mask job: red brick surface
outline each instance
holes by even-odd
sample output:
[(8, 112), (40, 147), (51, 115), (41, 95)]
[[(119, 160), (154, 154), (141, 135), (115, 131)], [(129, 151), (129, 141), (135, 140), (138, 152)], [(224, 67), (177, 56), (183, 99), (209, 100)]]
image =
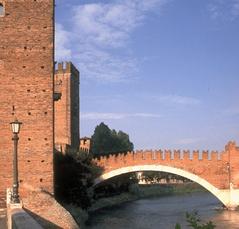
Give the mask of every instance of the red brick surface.
[(55, 75), (55, 92), (61, 93), (61, 98), (55, 102), (55, 138), (56, 148), (60, 151), (64, 152), (66, 147), (69, 147), (75, 149), (79, 149), (79, 73), (78, 71), (71, 62), (67, 62), (64, 64), (59, 62)]
[(53, 8), (54, 3), (53, 0), (35, 1), (37, 0), (4, 0), (5, 15), (0, 18), (0, 191), (1, 199), (5, 194), (6, 188), (11, 186), (12, 182), (12, 148), (11, 131), (8, 124), (16, 118), (23, 123), (19, 138), (19, 168), (20, 194), (25, 197), (29, 189), (43, 189), (53, 194), (53, 44), (53, 21), (54, 17)]

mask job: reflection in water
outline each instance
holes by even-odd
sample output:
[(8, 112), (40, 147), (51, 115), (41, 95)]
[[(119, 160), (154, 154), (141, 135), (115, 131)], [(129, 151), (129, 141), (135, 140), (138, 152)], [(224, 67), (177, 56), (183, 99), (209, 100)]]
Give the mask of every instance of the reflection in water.
[[(210, 219), (213, 221), (218, 222), (219, 227), (216, 228), (223, 228), (225, 229), (230, 228), (228, 229), (234, 228), (232, 229), (236, 228), (238, 229), (239, 227), (239, 212), (237, 211), (220, 211), (220, 214), (216, 214)], [(229, 225), (228, 227), (226, 226)]]
[(165, 197), (144, 199), (106, 209), (103, 209), (93, 214), (90, 219), (86, 228), (89, 229), (120, 229), (124, 228), (131, 229), (174, 229), (176, 223), (180, 223), (183, 228), (187, 228), (187, 222), (185, 222), (185, 212), (197, 211), (203, 221), (213, 221), (217, 225), (216, 229), (239, 229), (239, 212), (233, 212), (222, 210), (220, 210), (221, 204), (216, 198), (209, 193), (195, 193), (191, 194), (179, 195)]

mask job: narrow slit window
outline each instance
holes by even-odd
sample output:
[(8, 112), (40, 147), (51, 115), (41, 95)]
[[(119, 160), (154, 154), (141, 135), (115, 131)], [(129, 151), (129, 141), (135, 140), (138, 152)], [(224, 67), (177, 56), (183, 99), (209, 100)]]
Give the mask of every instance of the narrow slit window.
[(0, 3), (0, 16), (4, 16), (4, 8), (3, 3)]

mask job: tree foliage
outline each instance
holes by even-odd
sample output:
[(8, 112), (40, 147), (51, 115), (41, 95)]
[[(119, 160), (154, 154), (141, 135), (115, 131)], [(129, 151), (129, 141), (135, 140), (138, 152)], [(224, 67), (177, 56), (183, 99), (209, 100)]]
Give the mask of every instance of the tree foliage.
[(91, 139), (92, 141), (92, 149), (91, 149), (94, 155), (106, 155), (112, 153), (114, 153), (132, 151), (134, 147), (132, 142), (130, 141), (129, 137), (130, 136), (122, 131), (111, 130), (107, 125), (106, 126), (103, 122), (96, 126), (96, 127)]
[(114, 177), (108, 180), (97, 186), (96, 187), (94, 190), (94, 198), (97, 199), (103, 197), (110, 197), (116, 195), (118, 195), (124, 192), (129, 192), (129, 189), (131, 185), (136, 183), (137, 182), (137, 178), (135, 174), (136, 173), (127, 173), (119, 176)]
[(153, 182), (158, 182), (162, 179), (166, 179), (167, 182), (171, 181), (169, 180), (171, 179), (175, 179), (180, 180), (184, 182), (190, 181), (189, 180), (185, 178), (178, 175), (165, 172), (151, 171), (144, 171), (142, 175), (143, 178), (148, 182), (155, 183)]
[[(187, 211), (186, 216), (186, 220), (187, 222), (189, 227), (195, 229), (213, 229), (217, 227), (210, 221), (206, 223), (202, 223), (199, 217), (197, 212), (189, 213)], [(181, 229), (181, 225), (177, 223), (175, 226), (175, 229)]]
[(86, 208), (90, 206), (93, 193), (91, 191), (91, 187), (93, 183), (95, 178), (101, 174), (101, 169), (97, 165), (93, 164), (91, 155), (85, 152), (68, 152), (64, 155), (59, 152), (55, 152), (55, 191), (56, 197), (60, 202), (69, 203), (67, 204), (73, 203), (83, 208)]
[(210, 221), (206, 223), (202, 223), (199, 217), (198, 218), (198, 213), (196, 212), (194, 212), (191, 214), (187, 212), (186, 215), (187, 222), (190, 223), (187, 225), (195, 229), (214, 229), (216, 226)]

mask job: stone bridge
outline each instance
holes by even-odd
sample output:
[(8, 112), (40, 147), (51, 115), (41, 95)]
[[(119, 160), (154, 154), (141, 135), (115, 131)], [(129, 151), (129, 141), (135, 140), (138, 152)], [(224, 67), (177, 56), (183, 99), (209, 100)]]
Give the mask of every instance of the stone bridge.
[(237, 147), (235, 142), (229, 142), (221, 152), (215, 151), (187, 151), (173, 150), (143, 151), (129, 152), (126, 154), (103, 156), (98, 159), (94, 159), (94, 161), (98, 166), (102, 168), (102, 175), (95, 180), (95, 185), (103, 181), (119, 175), (131, 172), (146, 171), (158, 171), (176, 174), (189, 179), (201, 185), (215, 196), (229, 209), (236, 209), (239, 205), (239, 147)]

